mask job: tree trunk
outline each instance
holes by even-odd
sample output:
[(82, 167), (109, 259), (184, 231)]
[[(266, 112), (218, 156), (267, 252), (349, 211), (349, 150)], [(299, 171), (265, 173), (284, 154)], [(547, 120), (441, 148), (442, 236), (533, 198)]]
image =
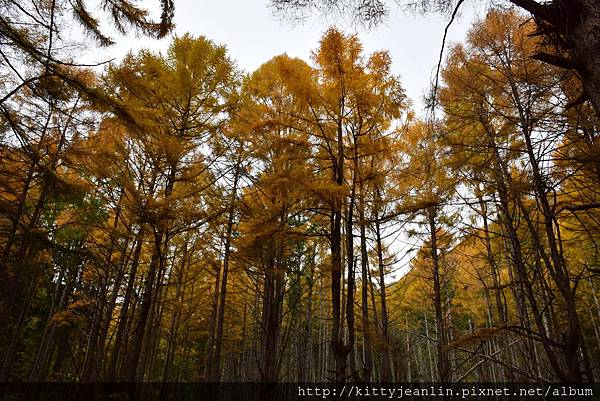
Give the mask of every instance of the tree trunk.
[(281, 312), (283, 297), (283, 271), (278, 265), (280, 262), (281, 256), (280, 244), (275, 239), (271, 238), (268, 245), (265, 270), (264, 283), (262, 313), (262, 319), (261, 323), (263, 331), (261, 359), (260, 364), (260, 369), (261, 381), (268, 383), (274, 383), (277, 379), (278, 364), (280, 355), (279, 344), (279, 339), (281, 328)]
[[(383, 247), (381, 235), (381, 231), (378, 214), (375, 215), (375, 224), (376, 246), (378, 264), (380, 301), (381, 307), (381, 329), (383, 340), (383, 349), (381, 361), (382, 367), (382, 378), (384, 382), (392, 382), (391, 366), (392, 368), (392, 360), (388, 330), (388, 318), (386, 294), (385, 271), (385, 264), (383, 254)], [(378, 198), (379, 196), (379, 190), (377, 190)]]
[(119, 314), (119, 318), (116, 330), (116, 335), (115, 340), (111, 354), (111, 359), (106, 376), (108, 382), (117, 380), (116, 374), (119, 355), (122, 347), (126, 341), (127, 334), (126, 332), (129, 308), (133, 297), (135, 282), (140, 259), (142, 246), (144, 241), (145, 231), (143, 226), (138, 229), (134, 244), (134, 248), (127, 286)]
[(368, 309), (368, 292), (370, 280), (368, 258), (366, 235), (365, 206), (365, 196), (362, 178), (359, 182), (359, 192), (360, 196), (359, 213), (360, 235), (361, 266), (362, 270), (361, 287), (361, 301), (362, 321), (364, 352), (364, 365), (361, 380), (368, 383), (371, 379), (371, 374), (373, 367), (372, 356), (371, 354), (370, 325)]
[(221, 354), (223, 338), (223, 330), (226, 300), (227, 285), (230, 257), (231, 240), (234, 223), (235, 212), (236, 208), (235, 204), (237, 199), (238, 182), (241, 172), (241, 160), (239, 158), (235, 168), (232, 191), (230, 197), (229, 211), (225, 236), (224, 253), (221, 287), (219, 297), (217, 325), (214, 351), (214, 355), (211, 379), (216, 382), (220, 382), (221, 368)]
[(435, 207), (430, 207), (428, 213), (430, 233), (432, 265), (434, 293), (434, 308), (436, 321), (437, 343), (437, 359), (438, 375), (440, 383), (445, 383), (449, 382), (450, 375), (450, 371), (448, 355), (448, 344), (446, 320), (445, 316), (443, 294), (443, 282), (444, 278), (440, 270), (437, 242), (436, 213)]

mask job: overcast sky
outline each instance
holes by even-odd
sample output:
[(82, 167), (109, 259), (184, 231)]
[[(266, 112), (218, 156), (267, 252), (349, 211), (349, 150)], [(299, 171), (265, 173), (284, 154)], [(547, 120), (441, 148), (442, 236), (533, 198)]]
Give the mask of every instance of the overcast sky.
[[(293, 25), (274, 16), (266, 0), (211, 0), (207, 1), (189, 0), (175, 0), (175, 34), (180, 35), (189, 32), (194, 35), (203, 35), (217, 43), (226, 45), (230, 55), (241, 69), (250, 72), (274, 56), (283, 53), (309, 61), (310, 53), (318, 46), (318, 42), (324, 31), (335, 22), (316, 17), (300, 25)], [(357, 33), (367, 54), (377, 50), (389, 50), (393, 61), (393, 73), (401, 76), (401, 81), (417, 112), (422, 108), (422, 99), (437, 64), (443, 33), (447, 20), (441, 16), (430, 14), (423, 16), (407, 15), (395, 9), (386, 23), (370, 31), (342, 25), (338, 27), (349, 33)], [(120, 59), (129, 50), (144, 48), (165, 50), (171, 39), (157, 40), (142, 39), (131, 36), (119, 39), (118, 44), (103, 52), (99, 57)], [(452, 41), (462, 41), (476, 13), (471, 9), (465, 8), (461, 16), (451, 27), (448, 38)], [(149, 0), (141, 4), (153, 4)]]

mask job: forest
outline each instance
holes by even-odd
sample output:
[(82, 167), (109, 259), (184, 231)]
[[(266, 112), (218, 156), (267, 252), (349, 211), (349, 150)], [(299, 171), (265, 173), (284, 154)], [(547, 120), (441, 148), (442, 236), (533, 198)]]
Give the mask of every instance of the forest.
[[(587, 0), (546, 2), (523, 0), (498, 2), (473, 23), (464, 42), (448, 44), (424, 114), (413, 108), (386, 50), (366, 53), (358, 35), (333, 27), (324, 32), (308, 60), (277, 54), (253, 72), (241, 71), (224, 44), (191, 34), (173, 35), (167, 52), (137, 51), (114, 63), (79, 65), (77, 55), (81, 46), (109, 46), (114, 40), (102, 27), (108, 22), (117, 32), (167, 38), (173, 30), (173, 1), (162, 0), (158, 22), (130, 0), (101, 0), (99, 10), (84, 0), (1, 0), (0, 11), (0, 382), (537, 382), (566, 383), (597, 382), (600, 378), (600, 67), (600, 4)], [(327, 1), (272, 1), (272, 7), (293, 14)], [(462, 1), (432, 1), (431, 7), (455, 9)], [(367, 11), (361, 17), (367, 25), (378, 16)], [(86, 39), (68, 36), (75, 25)]]

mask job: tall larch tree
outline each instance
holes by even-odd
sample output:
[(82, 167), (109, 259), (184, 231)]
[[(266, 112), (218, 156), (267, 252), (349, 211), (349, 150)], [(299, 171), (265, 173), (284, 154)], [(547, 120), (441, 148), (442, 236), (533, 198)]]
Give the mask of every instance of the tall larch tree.
[(144, 376), (138, 365), (143, 349), (148, 346), (157, 297), (161, 290), (162, 277), (165, 272), (170, 240), (178, 233), (200, 225), (209, 218), (203, 209), (201, 197), (215, 182), (217, 173), (211, 169), (216, 156), (205, 153), (210, 149), (213, 136), (223, 129), (227, 113), (231, 108), (237, 78), (235, 68), (227, 56), (225, 48), (214, 44), (205, 38), (195, 38), (187, 36), (175, 39), (165, 56), (158, 56), (144, 50), (137, 56), (130, 55), (120, 66), (111, 68), (107, 76), (108, 83), (118, 88), (116, 95), (122, 105), (136, 120), (130, 125), (131, 134), (135, 137), (141, 151), (150, 155), (151, 186), (155, 195), (141, 194), (137, 200), (141, 223), (145, 225), (153, 243), (151, 258), (144, 281), (140, 307), (137, 313), (136, 324), (127, 363), (126, 377), (131, 381)]

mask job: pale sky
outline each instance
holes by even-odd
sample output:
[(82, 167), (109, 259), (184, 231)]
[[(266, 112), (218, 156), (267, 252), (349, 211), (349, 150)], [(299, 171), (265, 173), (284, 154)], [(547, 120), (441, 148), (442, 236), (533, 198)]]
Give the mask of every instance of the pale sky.
[[(203, 35), (218, 44), (226, 45), (232, 58), (240, 68), (250, 73), (274, 56), (283, 53), (309, 61), (311, 51), (315, 49), (322, 34), (334, 21), (327, 21), (317, 16), (300, 25), (293, 25), (276, 17), (268, 7), (267, 0), (223, 0), (219, 1), (175, 0), (175, 34), (180, 35), (188, 32), (194, 35)], [(444, 31), (447, 21), (444, 17), (433, 14), (422, 16), (407, 15), (395, 9), (386, 23), (370, 31), (344, 26), (337, 26), (347, 33), (357, 33), (367, 54), (377, 50), (389, 50), (393, 63), (392, 73), (399, 76), (416, 112), (422, 109), (422, 98), (436, 67)], [(129, 50), (144, 48), (165, 51), (171, 39), (154, 40), (132, 36), (118, 39), (118, 44), (94, 56), (98, 60), (113, 58), (120, 59)], [(453, 23), (449, 33), (449, 41), (462, 41), (476, 12), (469, 8), (464, 8), (462, 16)], [(146, 1), (141, 4), (157, 8), (159, 2)]]

